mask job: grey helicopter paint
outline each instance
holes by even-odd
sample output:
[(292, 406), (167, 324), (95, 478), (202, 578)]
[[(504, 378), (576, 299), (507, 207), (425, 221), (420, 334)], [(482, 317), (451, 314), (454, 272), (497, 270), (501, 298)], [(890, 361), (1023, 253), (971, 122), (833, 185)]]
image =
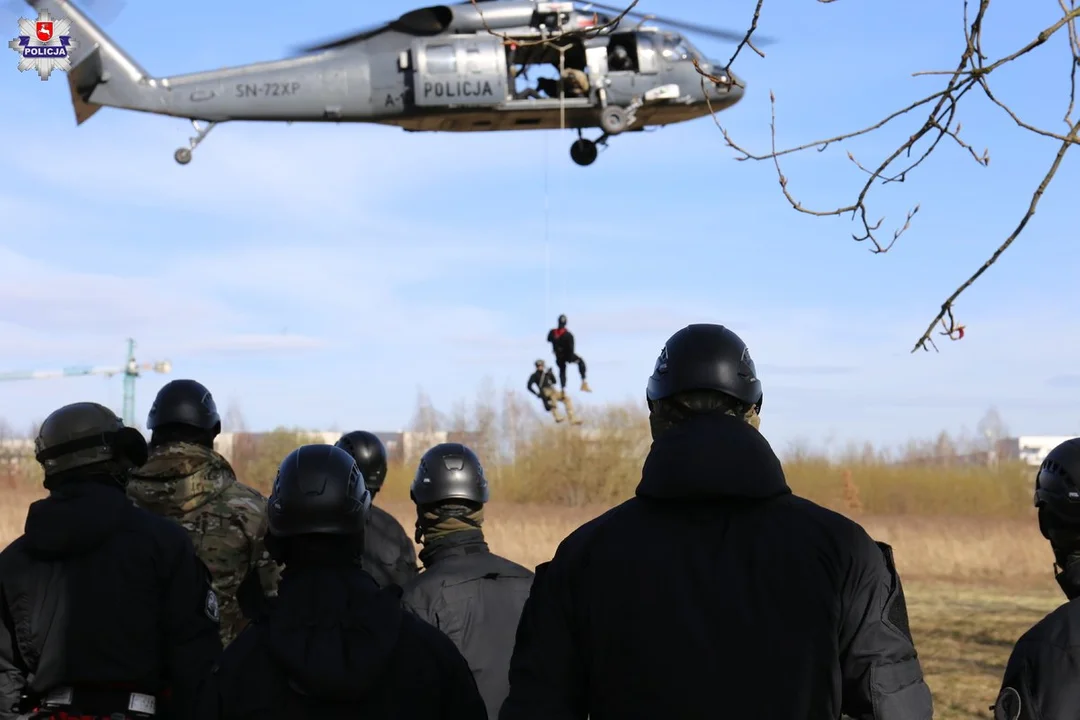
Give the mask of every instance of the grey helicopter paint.
[[(70, 20), (77, 44), (68, 78), (77, 124), (82, 124), (103, 106), (189, 119), (197, 130), (188, 147), (176, 150), (175, 161), (185, 165), (213, 126), (228, 121), (359, 122), (397, 126), (409, 131), (471, 132), (571, 128), (579, 132), (570, 154), (579, 165), (590, 165), (612, 135), (691, 120), (733, 106), (744, 96), (745, 83), (718, 64), (709, 62), (686, 38), (675, 32), (640, 25), (625, 31), (609, 16), (587, 10), (602, 5), (531, 0), (487, 0), (421, 8), (376, 28), (309, 48), (297, 57), (167, 77), (152, 77), (72, 2), (65, 0), (26, 0), (30, 6)], [(551, 46), (527, 43), (569, 30), (580, 30), (562, 39), (572, 43), (589, 82), (586, 97), (516, 98), (512, 66), (559, 65), (560, 59)], [(618, 44), (630, 51), (631, 69), (609, 69), (607, 52)], [(726, 39), (737, 37), (730, 32), (682, 24), (690, 29)], [(694, 66), (695, 58), (704, 71), (715, 73), (720, 82), (705, 80)], [(584, 139), (583, 129), (601, 129), (598, 140)], [(510, 45), (502, 38), (512, 38), (526, 45)]]

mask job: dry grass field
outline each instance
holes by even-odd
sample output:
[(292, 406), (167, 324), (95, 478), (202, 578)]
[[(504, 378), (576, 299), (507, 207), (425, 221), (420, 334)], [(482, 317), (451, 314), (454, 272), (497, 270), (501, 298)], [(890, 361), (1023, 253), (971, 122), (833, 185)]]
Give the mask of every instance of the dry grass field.
[[(875, 538), (892, 544), (905, 585), (913, 631), (935, 700), (937, 718), (988, 718), (1012, 643), (1032, 624), (1064, 601), (1053, 579), (1051, 551), (1038, 532), (1032, 507), (1033, 469), (1005, 464), (992, 467), (963, 465), (953, 461), (963, 444), (942, 436), (889, 453), (867, 448), (852, 448), (844, 457), (828, 459), (797, 451), (785, 453), (785, 468), (793, 490), (859, 521)], [(633, 494), (648, 444), (647, 420), (638, 407), (622, 406), (583, 412), (595, 435), (552, 424), (509, 394), (497, 405), (481, 405), (440, 418), (430, 407), (418, 410), (418, 424), (471, 432), (469, 443), (484, 460), (494, 497), (487, 513), (486, 533), (493, 550), (530, 567), (549, 559), (559, 542), (576, 527)], [(233, 464), (240, 479), (268, 493), (279, 459), (305, 440), (302, 435), (282, 429), (234, 449)], [(0, 464), (0, 546), (20, 534), (27, 505), (42, 495), (39, 476), (5, 473)], [(414, 517), (407, 490), (415, 464), (393, 466), (379, 502), (411, 530)]]

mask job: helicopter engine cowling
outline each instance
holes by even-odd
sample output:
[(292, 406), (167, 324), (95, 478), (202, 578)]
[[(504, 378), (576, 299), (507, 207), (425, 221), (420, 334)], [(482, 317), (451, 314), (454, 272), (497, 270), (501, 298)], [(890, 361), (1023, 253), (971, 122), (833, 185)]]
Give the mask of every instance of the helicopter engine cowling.
[(532, 22), (536, 7), (530, 3), (512, 3), (486, 2), (475, 5), (468, 3), (448, 7), (453, 17), (449, 25), (449, 32), (468, 33), (480, 32), (489, 29), (497, 31), (501, 29), (528, 27)]

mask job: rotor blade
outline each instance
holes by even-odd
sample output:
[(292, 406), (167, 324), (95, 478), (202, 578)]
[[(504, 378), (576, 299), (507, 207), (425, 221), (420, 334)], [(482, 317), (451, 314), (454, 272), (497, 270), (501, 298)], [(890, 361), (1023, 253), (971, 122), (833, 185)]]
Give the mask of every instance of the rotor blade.
[(445, 6), (433, 6), (409, 11), (396, 19), (340, 38), (304, 48), (300, 52), (307, 53), (330, 49), (365, 40), (386, 31), (395, 31), (417, 37), (424, 37), (438, 35), (447, 29), (453, 21), (453, 11)]
[(344, 46), (356, 42), (362, 41), (374, 36), (390, 28), (390, 23), (386, 23), (369, 27), (363, 30), (313, 45), (298, 48), (297, 52), (304, 54), (312, 53)]
[[(666, 25), (672, 28), (721, 40), (736, 42), (742, 41), (746, 35), (745, 31), (739, 32), (671, 19), (651, 14), (632, 11), (626, 11), (625, 6), (621, 8), (614, 6), (583, 0), (583, 6), (592, 7), (618, 14), (625, 13), (625, 17), (643, 20), (652, 20), (660, 24)], [(755, 45), (764, 46), (772, 43), (771, 39), (754, 34), (753, 39)]]

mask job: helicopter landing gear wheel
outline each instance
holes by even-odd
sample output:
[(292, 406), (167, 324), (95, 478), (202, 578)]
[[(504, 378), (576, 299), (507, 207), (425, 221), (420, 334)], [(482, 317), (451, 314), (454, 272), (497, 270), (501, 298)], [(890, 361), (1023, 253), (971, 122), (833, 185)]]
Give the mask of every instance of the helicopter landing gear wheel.
[(599, 151), (595, 142), (584, 138), (580, 138), (571, 145), (570, 154), (573, 161), (580, 166), (587, 166), (592, 164), (597, 159)]
[(605, 135), (612, 136), (620, 134), (627, 129), (630, 123), (630, 117), (626, 110), (618, 106), (612, 105), (603, 109), (600, 114), (599, 123)]
[(216, 124), (215, 122), (207, 122), (206, 127), (200, 126), (199, 121), (194, 119), (190, 121), (196, 132), (195, 136), (189, 139), (189, 146), (186, 148), (180, 148), (175, 151), (174, 156), (175, 161), (181, 165), (186, 165), (190, 163), (193, 157), (193, 152), (196, 148), (206, 137)]

